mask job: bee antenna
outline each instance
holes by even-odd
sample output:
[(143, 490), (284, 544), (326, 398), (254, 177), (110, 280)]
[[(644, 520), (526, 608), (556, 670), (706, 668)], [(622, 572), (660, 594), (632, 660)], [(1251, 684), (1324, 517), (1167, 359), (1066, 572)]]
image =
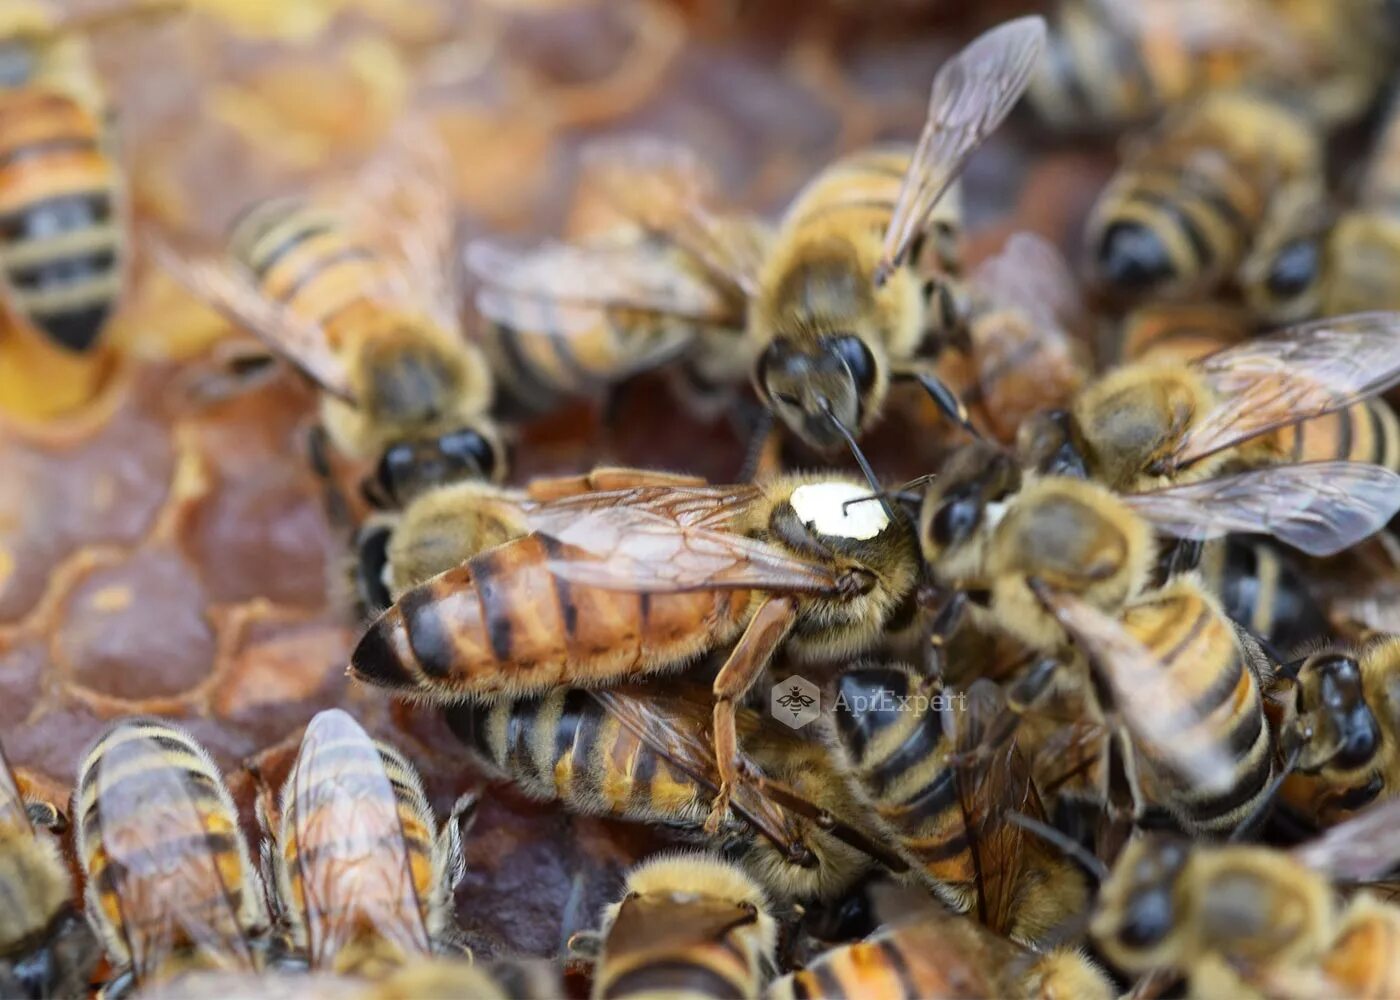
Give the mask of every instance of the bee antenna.
[[(859, 446), (854, 435), (835, 414), (829, 401), (823, 400), (822, 405), (825, 414), (832, 425), (844, 439), (857, 464), (871, 487), (874, 495), (868, 499), (879, 499), (886, 513), (892, 520), (896, 518), (895, 512), (889, 503), (883, 488)], [(845, 509), (843, 504), (843, 514)]]
[(1244, 818), (1228, 836), (1227, 842), (1232, 843), (1238, 842), (1253, 831), (1268, 815), (1272, 810), (1275, 798), (1281, 786), (1297, 765), (1302, 749), (1302, 743), (1298, 742), (1292, 749), (1278, 774), (1274, 776), (1259, 799)]
[(909, 865), (902, 857), (869, 837), (856, 828), (838, 819), (828, 811), (821, 808), (775, 780), (761, 777), (758, 782), (760, 792), (783, 808), (809, 819), (819, 828), (877, 861), (894, 873), (908, 872)]
[(1100, 884), (1109, 879), (1110, 871), (1103, 861), (1091, 853), (1077, 842), (1056, 828), (1017, 811), (1010, 811), (1005, 814), (1009, 822), (1045, 840), (1080, 865)]

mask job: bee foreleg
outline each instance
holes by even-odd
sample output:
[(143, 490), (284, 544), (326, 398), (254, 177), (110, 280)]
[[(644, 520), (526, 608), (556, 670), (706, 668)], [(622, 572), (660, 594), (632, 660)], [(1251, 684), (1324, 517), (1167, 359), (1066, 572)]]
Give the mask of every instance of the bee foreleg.
[(742, 775), (742, 767), (737, 736), (736, 715), (738, 707), (796, 621), (797, 601), (795, 597), (785, 595), (766, 598), (755, 612), (714, 681), (713, 740), (720, 785), (705, 825), (706, 832), (716, 833), (727, 817), (729, 799)]
[(973, 424), (967, 407), (960, 397), (935, 373), (927, 362), (916, 361), (894, 367), (891, 373), (892, 380), (910, 380), (918, 382), (943, 414), (960, 427), (979, 440), (984, 436)]

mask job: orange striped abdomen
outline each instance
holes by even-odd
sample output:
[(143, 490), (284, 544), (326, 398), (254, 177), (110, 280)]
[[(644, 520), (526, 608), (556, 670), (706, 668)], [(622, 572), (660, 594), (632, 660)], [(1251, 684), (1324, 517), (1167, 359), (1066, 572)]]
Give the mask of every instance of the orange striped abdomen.
[(666, 669), (732, 639), (745, 621), (753, 599), (750, 591), (702, 591), (680, 594), (650, 594), (611, 590), (567, 581), (551, 572), (549, 562), (579, 558), (578, 551), (547, 537), (532, 534), (490, 550), (408, 592), (368, 630), (352, 655), (351, 671), (365, 682), (442, 699), (540, 691), (564, 684), (586, 685)]
[(108, 151), (99, 117), (66, 94), (37, 90), (0, 92), (0, 263), (14, 308), (55, 343), (71, 351), (86, 351), (95, 344), (120, 294), (125, 237), (118, 211), (120, 174)]
[(1344, 409), (1280, 429), (1268, 437), (1267, 446), (1285, 461), (1292, 463), (1344, 460), (1379, 464), (1392, 469), (1400, 469), (1400, 426), (1395, 413), (1383, 399), (1365, 399)]

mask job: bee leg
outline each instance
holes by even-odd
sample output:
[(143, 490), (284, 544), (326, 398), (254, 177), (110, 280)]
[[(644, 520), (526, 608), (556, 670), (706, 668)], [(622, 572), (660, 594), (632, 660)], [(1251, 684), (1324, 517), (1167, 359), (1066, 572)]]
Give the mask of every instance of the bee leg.
[(1008, 690), (1004, 706), (986, 727), (983, 737), (974, 749), (953, 756), (954, 763), (959, 766), (974, 765), (1010, 741), (1022, 718), (1049, 687), (1061, 664), (1055, 657), (1045, 657), (1032, 664)]
[(797, 599), (785, 594), (768, 598), (758, 607), (714, 681), (713, 740), (720, 785), (705, 825), (706, 832), (717, 833), (727, 816), (730, 797), (743, 775), (737, 736), (736, 719), (737, 707), (756, 681), (796, 621)]
[(772, 411), (765, 408), (759, 415), (755, 424), (751, 429), (744, 459), (736, 482), (745, 483), (780, 473), (782, 469), (782, 431), (777, 422)]
[(333, 528), (339, 531), (350, 531), (352, 522), (349, 503), (343, 491), (336, 482), (331, 457), (331, 446), (328, 433), (320, 422), (312, 425), (308, 432), (307, 441), (308, 458), (313, 472), (322, 484), (325, 510)]
[(937, 679), (942, 677), (947, 643), (959, 628), (966, 608), (968, 599), (965, 591), (959, 590), (953, 593), (936, 613), (929, 626), (925, 655), (925, 673), (927, 677)]
[(892, 372), (891, 379), (901, 381), (912, 380), (921, 385), (940, 411), (950, 420), (976, 438), (980, 439), (984, 436), (973, 424), (966, 406), (958, 396), (932, 369), (926, 362), (917, 362), (902, 368), (896, 367)]

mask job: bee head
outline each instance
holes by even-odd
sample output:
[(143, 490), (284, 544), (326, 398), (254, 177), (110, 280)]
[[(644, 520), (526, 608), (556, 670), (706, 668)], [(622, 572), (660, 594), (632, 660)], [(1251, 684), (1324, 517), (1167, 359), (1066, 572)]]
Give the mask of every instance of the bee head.
[(385, 448), (372, 476), (364, 485), (365, 498), (374, 506), (383, 509), (401, 506), (428, 489), (455, 482), (474, 480), (495, 481), (504, 472), (500, 441), (485, 428), (459, 427), (425, 439), (394, 441)]
[(919, 538), (925, 557), (931, 560), (940, 554), (969, 540), (983, 523), (989, 506), (1005, 498), (1020, 486), (1020, 472), (1013, 458), (996, 446), (977, 441), (958, 449), (948, 459), (931, 489), (926, 494), (920, 511)]
[(853, 432), (860, 428), (880, 371), (876, 357), (863, 339), (851, 333), (839, 333), (803, 341), (785, 337), (776, 338), (759, 357), (754, 377), (758, 393), (775, 415), (811, 446), (826, 451), (837, 449), (847, 440), (840, 428)]
[(1190, 844), (1181, 838), (1149, 835), (1132, 842), (1122, 855), (1103, 889), (1099, 912), (1093, 922), (1093, 933), (1118, 964), (1131, 970), (1157, 965), (1181, 919), (1178, 890), (1181, 875), (1189, 859)]
[(1380, 734), (1376, 720), (1367, 702), (1359, 663), (1352, 656), (1334, 652), (1310, 656), (1298, 670), (1300, 710), (1313, 721), (1313, 735), (1303, 757), (1303, 766), (1329, 764), (1347, 769), (1368, 766), (1379, 750)]

